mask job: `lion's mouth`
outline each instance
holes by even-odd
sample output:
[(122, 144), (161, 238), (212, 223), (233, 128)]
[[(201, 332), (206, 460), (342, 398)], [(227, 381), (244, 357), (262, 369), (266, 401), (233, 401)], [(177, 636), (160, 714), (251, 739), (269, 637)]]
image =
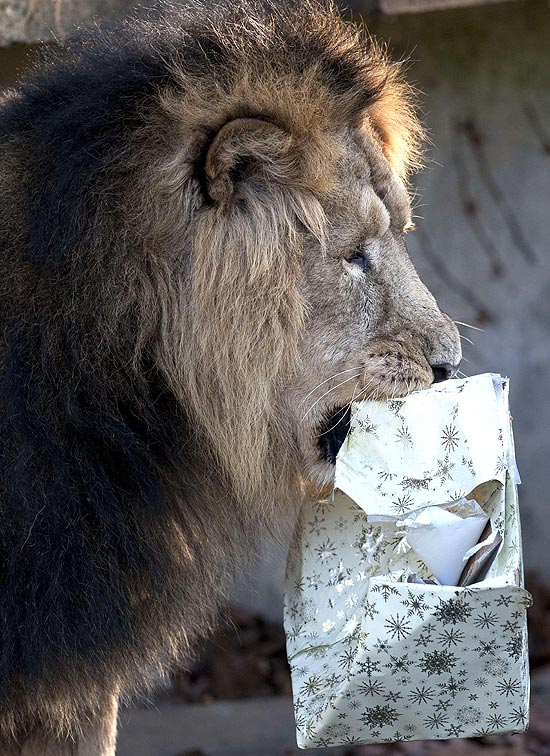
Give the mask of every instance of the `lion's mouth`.
[(319, 426), (317, 441), (321, 455), (324, 461), (335, 464), (337, 455), (348, 433), (350, 427), (351, 411), (351, 405), (349, 403), (343, 407), (339, 407), (332, 410), (327, 413)]

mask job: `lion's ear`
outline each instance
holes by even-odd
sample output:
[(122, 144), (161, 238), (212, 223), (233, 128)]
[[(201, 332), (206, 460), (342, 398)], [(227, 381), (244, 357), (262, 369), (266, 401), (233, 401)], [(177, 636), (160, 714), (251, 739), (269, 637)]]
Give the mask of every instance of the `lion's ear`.
[(220, 204), (226, 204), (237, 198), (240, 192), (253, 184), (258, 188), (258, 184), (274, 183), (292, 185), (298, 176), (296, 155), (293, 155), (293, 139), (291, 135), (273, 124), (258, 118), (239, 118), (230, 121), (221, 128), (212, 142), (206, 156), (205, 169), (206, 189), (211, 199)]

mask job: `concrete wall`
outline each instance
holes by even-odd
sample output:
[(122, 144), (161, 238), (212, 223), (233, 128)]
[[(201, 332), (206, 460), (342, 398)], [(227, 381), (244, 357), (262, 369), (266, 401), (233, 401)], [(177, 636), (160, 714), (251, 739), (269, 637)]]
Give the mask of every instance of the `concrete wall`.
[[(424, 93), (422, 99), (433, 144), (426, 170), (417, 178), (417, 231), (408, 237), (410, 253), (421, 275), (444, 309), (456, 319), (484, 329), (481, 333), (464, 327), (463, 334), (475, 343), (464, 342), (465, 373), (498, 371), (511, 377), (511, 397), (519, 465), (524, 481), (521, 493), (526, 565), (546, 576), (550, 571), (550, 395), (550, 200), (550, 11), (546, 0), (524, 0), (515, 3), (423, 14), (372, 18), (368, 26), (397, 53), (410, 56), (409, 74)], [(269, 616), (280, 616), (284, 546), (278, 550), (267, 543), (251, 587), (235, 593), (244, 603), (258, 607)], [(19, 67), (24, 49), (13, 47), (0, 52), (0, 81), (13, 75), (8, 66)]]

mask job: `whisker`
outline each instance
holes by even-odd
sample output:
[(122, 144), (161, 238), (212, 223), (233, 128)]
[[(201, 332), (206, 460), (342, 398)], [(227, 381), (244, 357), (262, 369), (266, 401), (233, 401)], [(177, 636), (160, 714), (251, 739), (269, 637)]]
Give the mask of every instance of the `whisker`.
[(349, 372), (360, 370), (361, 369), (360, 365), (352, 368), (350, 368), (342, 371), (331, 376), (314, 387), (303, 399), (298, 406), (302, 406), (309, 397), (319, 388), (334, 378)]
[[(377, 376), (373, 376), (369, 382), (360, 391), (356, 398), (356, 402), (358, 400), (361, 395), (365, 393), (375, 380)], [(379, 362), (375, 365), (372, 367), (377, 367), (382, 361), (383, 360), (379, 360)]]
[(360, 372), (354, 375), (349, 377), (343, 381), (332, 387), (314, 402), (302, 418), (302, 422), (307, 416), (322, 399), (333, 391), (337, 388), (343, 385), (349, 381), (354, 380), (361, 376)]
[(328, 430), (319, 435), (324, 436), (329, 433), (333, 430), (341, 423), (345, 416), (347, 409), (350, 408), (353, 403), (355, 395), (359, 382), (356, 382), (352, 397), (352, 398), (345, 407), (343, 411), (342, 410), (342, 415), (336, 423)]
[(460, 334), (460, 339), (461, 339), (471, 344), (472, 345), (474, 345), (474, 342), (470, 339), (469, 338), (464, 336), (465, 335)]
[(485, 329), (480, 328), (460, 321), (454, 320), (453, 322), (458, 325), (463, 325), (461, 326), (467, 327), (480, 332), (484, 332)]
[(359, 382), (357, 382), (354, 388), (353, 395), (352, 393), (352, 398), (350, 401), (348, 406), (351, 408), (352, 405), (355, 400), (355, 397), (358, 385), (359, 385)]

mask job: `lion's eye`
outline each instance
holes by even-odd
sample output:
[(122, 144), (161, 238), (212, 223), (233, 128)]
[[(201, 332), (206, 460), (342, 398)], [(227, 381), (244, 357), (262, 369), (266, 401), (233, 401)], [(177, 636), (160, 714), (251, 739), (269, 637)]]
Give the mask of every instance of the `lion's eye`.
[(371, 263), (370, 258), (368, 254), (365, 250), (360, 249), (355, 251), (352, 255), (346, 259), (349, 264), (354, 265), (360, 267), (362, 271), (367, 272), (371, 267)]

